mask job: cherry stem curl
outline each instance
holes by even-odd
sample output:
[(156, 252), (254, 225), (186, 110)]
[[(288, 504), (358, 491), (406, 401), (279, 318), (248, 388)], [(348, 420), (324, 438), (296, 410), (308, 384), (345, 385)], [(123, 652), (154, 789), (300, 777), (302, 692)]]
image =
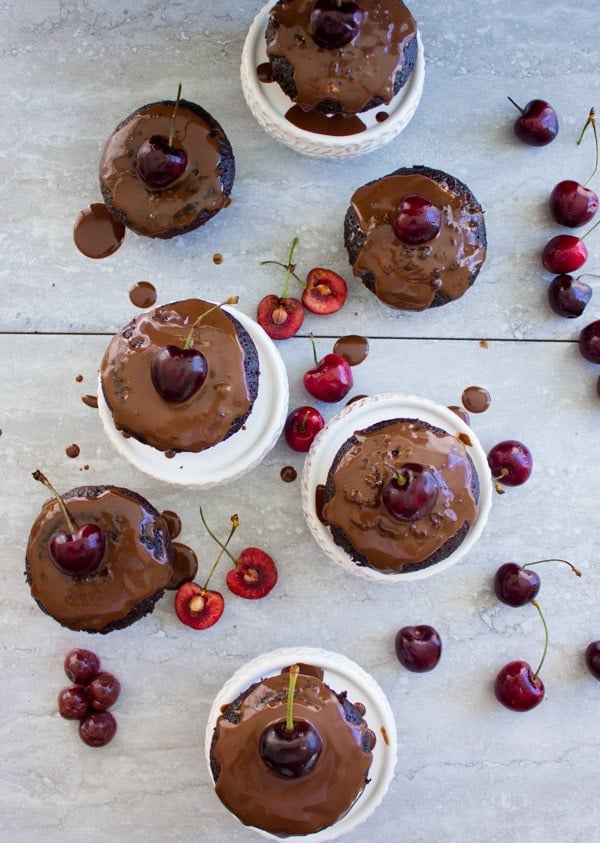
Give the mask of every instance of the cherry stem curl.
[[(231, 519), (232, 526), (228, 537), (224, 545), (217, 541), (221, 548), (221, 549), (210, 571), (202, 588), (202, 591), (206, 591), (209, 582), (224, 552), (228, 553), (227, 546), (232, 537), (239, 525), (239, 519), (236, 513), (230, 517)], [(207, 525), (203, 514), (202, 507), (200, 507), (200, 515), (203, 523), (212, 537), (214, 537)]]
[(522, 567), (525, 568), (539, 564), (549, 562), (560, 562), (568, 565), (576, 576), (581, 577), (581, 571), (571, 563), (566, 560), (558, 558), (548, 558), (546, 559), (538, 560), (524, 564)]
[(541, 659), (533, 675), (533, 680), (537, 679), (545, 659), (548, 647), (549, 636), (547, 623), (537, 600), (533, 599), (529, 602), (536, 608), (544, 626), (545, 640), (544, 647)]

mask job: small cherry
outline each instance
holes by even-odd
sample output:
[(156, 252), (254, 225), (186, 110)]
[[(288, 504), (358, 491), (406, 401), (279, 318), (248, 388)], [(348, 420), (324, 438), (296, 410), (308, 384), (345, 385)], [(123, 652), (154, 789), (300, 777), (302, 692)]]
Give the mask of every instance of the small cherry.
[(317, 730), (311, 723), (301, 720), (294, 720), (293, 713), (294, 694), (299, 668), (298, 664), (290, 666), (286, 718), (272, 723), (265, 728), (259, 737), (259, 753), (266, 765), (275, 772), (287, 778), (299, 778), (313, 770), (320, 756), (322, 748), (322, 740)]
[(337, 312), (345, 303), (347, 296), (347, 284), (341, 276), (331, 270), (319, 267), (315, 267), (309, 271), (305, 287), (301, 299), (304, 306), (313, 313), (323, 315)]
[(117, 730), (117, 722), (111, 712), (107, 711), (94, 711), (89, 714), (80, 721), (79, 728), (79, 734), (82, 740), (91, 747), (99, 747), (104, 746), (112, 740)]
[(417, 194), (408, 194), (401, 199), (397, 216), (392, 226), (395, 236), (403, 242), (413, 245), (423, 244), (433, 239), (439, 233), (442, 221), (441, 210), (424, 196)]
[(415, 626), (406, 626), (401, 628), (395, 636), (395, 650), (398, 660), (404, 667), (413, 672), (426, 672), (435, 668), (441, 658), (442, 644), (441, 639), (436, 629), (428, 625), (419, 625)]
[(39, 469), (32, 473), (33, 478), (47, 487), (54, 496), (60, 508), (67, 526), (67, 530), (58, 530), (50, 537), (48, 546), (51, 559), (55, 565), (62, 573), (75, 577), (84, 577), (93, 574), (99, 567), (104, 558), (106, 550), (106, 535), (99, 525), (92, 523), (85, 523), (77, 527), (73, 521), (62, 498)]
[(496, 482), (496, 491), (502, 493), (502, 486), (517, 486), (526, 482), (531, 474), (533, 462), (530, 450), (521, 442), (514, 440), (505, 440), (492, 447), (487, 456), (487, 460), (493, 477)]
[(320, 412), (314, 408), (308, 405), (304, 405), (297, 408), (290, 413), (287, 418), (284, 427), (284, 433), (285, 439), (290, 448), (298, 452), (307, 452), (318, 432), (324, 427), (325, 423), (324, 419)]
[(179, 105), (182, 86), (180, 82), (177, 94), (168, 138), (161, 135), (154, 135), (144, 141), (138, 150), (136, 157), (136, 163), (137, 173), (142, 180), (151, 187), (159, 189), (166, 187), (173, 183), (185, 172), (187, 165), (187, 153), (182, 149), (174, 146), (174, 133), (175, 121)]
[(555, 236), (549, 240), (542, 251), (542, 264), (548, 271), (559, 274), (569, 273), (577, 270), (585, 263), (588, 257), (588, 250), (584, 240), (600, 223), (600, 219), (580, 237), (564, 234)]
[(90, 710), (90, 699), (86, 689), (80, 685), (74, 685), (62, 689), (58, 695), (58, 710), (60, 715), (66, 719), (75, 719), (79, 720), (86, 716)]
[[(222, 596), (218, 591), (208, 590), (209, 582), (219, 562), (239, 524), (238, 515), (231, 515), (231, 529), (228, 537), (224, 545), (219, 542), (221, 549), (202, 587), (194, 582), (187, 582), (180, 586), (175, 595), (175, 611), (180, 621), (194, 629), (201, 630), (211, 627), (220, 619), (224, 609), (224, 601)], [(203, 523), (206, 524), (201, 507), (200, 512)]]
[(311, 333), (311, 338), (315, 367), (309, 370), (304, 374), (303, 383), (306, 390), (315, 398), (330, 403), (336, 402), (345, 397), (353, 386), (353, 377), (351, 368), (346, 359), (339, 354), (331, 353), (327, 354), (318, 362), (314, 340)]
[(296, 277), (295, 272), (296, 265), (292, 263), (293, 254), (299, 239), (295, 237), (292, 242), (287, 264), (272, 260), (261, 261), (261, 265), (273, 264), (284, 268), (286, 272), (282, 294), (278, 296), (271, 294), (264, 297), (259, 301), (257, 308), (257, 321), (271, 339), (286, 339), (295, 335), (301, 327), (304, 317), (304, 309), (301, 301), (293, 297), (288, 296), (289, 281), (292, 276)]
[(588, 126), (592, 125), (595, 142), (595, 165), (592, 173), (584, 185), (572, 180), (565, 180), (558, 183), (552, 191), (549, 202), (551, 215), (559, 224), (569, 227), (577, 227), (590, 222), (598, 210), (599, 202), (597, 194), (587, 186), (597, 172), (599, 160), (599, 147), (595, 119), (595, 109), (592, 108), (578, 140), (576, 145), (580, 145)]
[(600, 680), (600, 641), (593, 641), (588, 644), (585, 653), (585, 658), (586, 664), (590, 672), (596, 679)]
[(535, 673), (527, 662), (520, 660), (516, 660), (507, 664), (498, 672), (495, 682), (495, 694), (498, 701), (511, 710), (522, 712), (530, 710), (535, 707), (543, 700), (545, 692), (544, 685), (539, 675), (542, 666), (546, 655), (548, 643), (548, 628), (543, 614), (536, 599), (528, 601), (536, 608), (544, 626), (545, 642), (542, 657)]
[(386, 509), (393, 518), (402, 521), (415, 521), (429, 515), (434, 507), (438, 497), (439, 489), (439, 478), (433, 468), (416, 463), (407, 463), (397, 468), (392, 467), (394, 474), (383, 485), (381, 491), (381, 499)]
[(318, 45), (327, 49), (336, 49), (344, 46), (352, 41), (360, 30), (362, 19), (362, 13), (357, 3), (352, 0), (314, 0), (310, 16), (310, 22), (312, 29), (312, 38)]
[(91, 709), (98, 711), (104, 711), (111, 707), (119, 697), (121, 688), (119, 680), (112, 674), (102, 670), (86, 687), (90, 702)]
[(68, 652), (64, 661), (64, 667), (65, 673), (72, 682), (77, 685), (86, 685), (93, 680), (100, 670), (100, 660), (94, 652), (81, 648), (77, 648)]
[(556, 136), (558, 132), (558, 119), (555, 111), (549, 103), (540, 99), (535, 99), (528, 102), (525, 107), (519, 106), (512, 98), (508, 97), (509, 101), (519, 110), (520, 115), (515, 122), (514, 127), (515, 134), (524, 142), (533, 146), (544, 146), (551, 142)]
[(596, 320), (584, 327), (580, 333), (579, 340), (579, 349), (582, 356), (589, 361), (593, 363), (600, 364), (600, 320)]
[(548, 290), (548, 300), (551, 308), (556, 314), (566, 318), (576, 318), (581, 315), (592, 297), (592, 287), (583, 281), (584, 275), (574, 277), (568, 274), (559, 274), (551, 281)]
[(494, 591), (499, 600), (512, 607), (520, 607), (531, 601), (537, 596), (541, 584), (539, 575), (534, 571), (530, 570), (531, 566), (552, 561), (556, 561), (568, 565), (577, 576), (581, 576), (581, 571), (566, 560), (550, 558), (528, 563), (522, 566), (512, 562), (501, 565), (497, 570), (494, 577)]

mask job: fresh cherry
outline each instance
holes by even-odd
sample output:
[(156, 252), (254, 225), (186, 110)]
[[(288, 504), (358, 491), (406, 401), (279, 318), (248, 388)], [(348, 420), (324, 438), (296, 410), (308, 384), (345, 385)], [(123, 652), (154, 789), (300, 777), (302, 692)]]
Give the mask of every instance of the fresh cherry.
[(113, 715), (107, 711), (96, 711), (91, 713), (80, 721), (79, 728), (79, 734), (82, 740), (91, 747), (99, 747), (104, 746), (110, 742), (114, 736), (117, 730), (117, 723)]
[(524, 142), (533, 146), (544, 146), (551, 142), (556, 136), (558, 132), (558, 120), (555, 110), (545, 100), (535, 99), (527, 103), (525, 107), (521, 107), (508, 96), (509, 101), (520, 111), (520, 115), (515, 122), (514, 127), (515, 134)]
[(310, 21), (312, 28), (312, 38), (318, 45), (327, 49), (336, 49), (344, 46), (354, 39), (360, 30), (362, 19), (362, 13), (357, 3), (352, 0), (314, 0), (310, 16)]
[(208, 371), (208, 365), (205, 357), (199, 350), (192, 348), (183, 348), (173, 345), (158, 348), (154, 353), (151, 363), (151, 378), (156, 391), (167, 401), (175, 403), (181, 403), (187, 400), (199, 390), (206, 378)]
[(510, 709), (521, 712), (530, 710), (535, 707), (543, 700), (545, 692), (544, 685), (539, 675), (533, 673), (529, 664), (521, 660), (515, 660), (505, 665), (498, 673), (495, 682), (495, 693), (497, 700)]
[(600, 680), (600, 641), (593, 641), (588, 644), (585, 653), (585, 659), (588, 669), (595, 678)]
[(439, 489), (439, 478), (432, 468), (415, 463), (407, 463), (394, 470), (394, 475), (383, 484), (381, 491), (381, 498), (385, 507), (393, 518), (402, 521), (415, 521), (425, 517), (430, 514), (437, 500)]
[(582, 238), (571, 235), (562, 234), (552, 237), (544, 247), (542, 253), (542, 264), (548, 271), (559, 274), (569, 273), (578, 269), (585, 263), (588, 257), (587, 247)]
[(284, 434), (287, 444), (294, 450), (300, 452), (307, 452), (318, 432), (324, 427), (325, 423), (324, 419), (320, 412), (311, 406), (303, 405), (292, 411), (287, 417), (284, 428)]
[(579, 349), (582, 356), (589, 361), (593, 363), (600, 364), (600, 320), (597, 320), (584, 327), (579, 336)]
[(86, 687), (90, 702), (90, 706), (93, 710), (100, 711), (105, 711), (115, 703), (119, 696), (121, 687), (118, 679), (113, 675), (102, 670)]
[(398, 631), (395, 638), (395, 652), (400, 663), (409, 670), (415, 672), (426, 672), (435, 668), (441, 657), (442, 643), (438, 632), (430, 625), (418, 625), (416, 626), (405, 626)]
[(592, 220), (598, 210), (599, 202), (598, 197), (594, 191), (573, 180), (563, 180), (556, 185), (550, 195), (550, 212), (555, 221), (562, 225), (573, 228), (581, 226)]
[(417, 194), (408, 194), (401, 199), (398, 214), (392, 226), (395, 236), (403, 242), (413, 245), (417, 245), (430, 241), (439, 233), (442, 219), (440, 209), (424, 196)]
[(531, 474), (533, 462), (530, 450), (521, 442), (514, 440), (505, 440), (492, 447), (487, 456), (488, 463), (493, 477), (503, 485), (517, 486), (526, 482)]
[(285, 720), (277, 720), (266, 727), (261, 734), (259, 740), (259, 753), (266, 765), (277, 773), (288, 778), (298, 778), (307, 774), (314, 768), (320, 756), (322, 748), (322, 740), (316, 728), (310, 722), (293, 719), (293, 704), (295, 687), (299, 670), (298, 664), (290, 667), (287, 701), (287, 715)]
[(92, 523), (85, 523), (77, 527), (73, 521), (62, 498), (41, 471), (36, 470), (32, 476), (48, 488), (54, 496), (60, 508), (67, 526), (67, 530), (58, 530), (50, 537), (48, 547), (50, 556), (57, 569), (65, 574), (75, 577), (84, 577), (94, 573), (99, 567), (104, 558), (106, 550), (106, 535), (99, 525)]
[(81, 685), (86, 685), (93, 680), (100, 670), (100, 660), (95, 653), (86, 649), (78, 648), (68, 652), (64, 661), (64, 669), (67, 676), (74, 684)]
[(582, 276), (574, 277), (568, 274), (559, 274), (551, 281), (548, 290), (548, 300), (552, 309), (556, 314), (566, 318), (576, 318), (581, 315), (592, 297), (592, 287), (581, 280)]
[(59, 713), (63, 718), (80, 720), (88, 714), (90, 709), (90, 699), (86, 689), (80, 685), (74, 685), (62, 689), (58, 696), (58, 707)]
[(261, 265), (273, 264), (282, 267), (286, 272), (283, 289), (281, 297), (271, 294), (264, 297), (259, 301), (257, 308), (257, 322), (273, 340), (286, 339), (295, 335), (301, 327), (304, 317), (304, 309), (302, 303), (299, 299), (288, 296), (289, 281), (292, 276), (298, 278), (295, 274), (295, 264), (291, 262), (299, 238), (295, 237), (292, 242), (289, 253), (287, 265), (275, 260), (262, 261)]
[(497, 597), (504, 603), (513, 607), (522, 606), (531, 601), (538, 594), (541, 584), (539, 576), (535, 571), (529, 570), (524, 566), (509, 562), (501, 565), (495, 573), (494, 582), (494, 590)]
[(327, 354), (318, 362), (314, 340), (311, 334), (315, 367), (309, 370), (304, 374), (303, 383), (306, 390), (315, 398), (330, 403), (336, 402), (345, 397), (353, 386), (353, 377), (350, 365), (345, 358), (338, 354), (334, 353)]
[(302, 294), (302, 304), (310, 311), (316, 314), (330, 314), (339, 310), (345, 302), (347, 297), (347, 284), (341, 276), (331, 270), (319, 267), (315, 267), (308, 272), (305, 289)]
[(167, 137), (160, 135), (153, 135), (142, 143), (137, 153), (136, 160), (137, 173), (142, 180), (151, 187), (158, 189), (166, 187), (173, 183), (183, 174), (187, 167), (187, 156), (185, 151), (170, 144)]

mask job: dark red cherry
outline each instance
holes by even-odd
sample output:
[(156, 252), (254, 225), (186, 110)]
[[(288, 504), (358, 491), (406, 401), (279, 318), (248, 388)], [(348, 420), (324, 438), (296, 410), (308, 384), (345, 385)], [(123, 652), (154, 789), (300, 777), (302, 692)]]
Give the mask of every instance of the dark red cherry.
[(594, 191), (573, 180), (563, 180), (556, 185), (551, 193), (549, 202), (551, 214), (555, 221), (562, 225), (569, 227), (578, 227), (590, 221), (595, 215), (598, 209), (599, 203), (598, 197)]
[(79, 728), (79, 734), (82, 740), (91, 747), (100, 747), (105, 745), (111, 741), (117, 730), (117, 723), (111, 712), (105, 711), (94, 711), (80, 721)]
[(59, 713), (63, 718), (80, 720), (88, 714), (90, 709), (90, 700), (86, 688), (79, 685), (73, 685), (62, 689), (58, 696), (58, 707)]
[(104, 671), (100, 671), (96, 676), (88, 685), (86, 689), (90, 700), (90, 707), (97, 711), (105, 711), (115, 703), (119, 696), (121, 687), (118, 679), (113, 675)]
[(151, 364), (151, 375), (153, 384), (158, 393), (167, 401), (178, 403), (184, 402), (194, 394), (202, 385), (206, 378), (208, 369), (206, 358), (199, 350), (192, 348), (182, 348), (171, 344), (157, 349), (153, 356)]
[(523, 484), (530, 476), (532, 469), (532, 455), (528, 448), (522, 443), (515, 440), (505, 440), (495, 445), (488, 453), (488, 464), (495, 480), (500, 481), (503, 485), (516, 486)]
[(587, 247), (582, 238), (564, 234), (555, 236), (548, 241), (542, 252), (542, 263), (548, 271), (558, 274), (569, 273), (578, 269), (584, 264), (588, 257)]
[(587, 645), (585, 653), (585, 658), (588, 669), (595, 678), (600, 680), (600, 641), (594, 641)]
[(591, 286), (582, 281), (580, 275), (576, 278), (568, 274), (559, 274), (552, 280), (548, 288), (548, 301), (553, 311), (560, 316), (567, 318), (576, 318), (581, 315), (592, 297), (592, 290)]
[(394, 235), (403, 242), (413, 245), (424, 243), (429, 241), (437, 235), (441, 226), (441, 211), (424, 196), (417, 194), (410, 194), (403, 197), (400, 204), (397, 217), (393, 224)]
[(558, 132), (558, 120), (555, 110), (546, 101), (539, 99), (530, 100), (523, 109), (513, 100), (509, 97), (510, 102), (521, 112), (514, 125), (515, 134), (527, 144), (535, 146), (542, 146), (551, 142), (556, 136)]
[(96, 571), (104, 558), (106, 547), (106, 538), (102, 529), (97, 524), (87, 523), (82, 525), (73, 532), (61, 530), (54, 533), (49, 542), (49, 550), (51, 558), (55, 565), (62, 573), (76, 577), (88, 576)]
[(322, 740), (316, 729), (310, 723), (300, 720), (294, 720), (293, 727), (288, 730), (285, 719), (271, 724), (262, 732), (259, 743), (259, 752), (265, 763), (272, 770), (288, 778), (298, 778), (310, 772), (318, 761), (322, 747)]
[(310, 18), (313, 39), (318, 45), (327, 49), (335, 49), (345, 46), (358, 34), (362, 21), (362, 13), (357, 3), (350, 0), (315, 0), (312, 7)]
[(579, 336), (579, 348), (580, 352), (584, 358), (593, 363), (600, 364), (600, 320), (597, 320), (584, 327)]
[(187, 166), (187, 156), (184, 150), (169, 145), (168, 138), (160, 135), (153, 135), (142, 143), (137, 153), (136, 161), (137, 171), (140, 178), (151, 187), (156, 188), (166, 187), (176, 181), (183, 173)]
[(425, 672), (434, 669), (440, 660), (442, 648), (442, 643), (438, 632), (432, 626), (426, 625), (406, 626), (398, 631), (395, 638), (395, 649), (398, 660), (407, 669), (414, 672)]
[(74, 684), (81, 685), (86, 685), (95, 678), (100, 669), (100, 660), (95, 653), (86, 649), (78, 648), (68, 652), (64, 661), (64, 669), (67, 676)]
[(533, 674), (531, 667), (527, 662), (520, 660), (515, 660), (504, 666), (497, 675), (495, 683), (495, 694), (497, 699), (509, 709), (520, 712), (530, 710), (536, 706), (543, 700), (545, 691), (543, 683), (539, 676)]
[(439, 484), (437, 475), (433, 469), (416, 463), (407, 463), (399, 468), (394, 475), (385, 482), (381, 491), (381, 498), (384, 505), (392, 517), (402, 521), (412, 521), (425, 517), (432, 511), (438, 496)]
[(494, 590), (497, 597), (504, 603), (513, 607), (522, 606), (531, 601), (538, 594), (540, 587), (540, 579), (538, 574), (534, 571), (514, 563), (509, 562), (500, 566), (496, 572), (494, 579)]

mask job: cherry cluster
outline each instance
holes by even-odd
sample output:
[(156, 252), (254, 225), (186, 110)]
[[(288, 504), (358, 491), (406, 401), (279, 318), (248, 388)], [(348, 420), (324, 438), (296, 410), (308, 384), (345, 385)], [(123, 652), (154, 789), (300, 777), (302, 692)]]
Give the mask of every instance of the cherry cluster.
[(109, 710), (119, 697), (120, 691), (120, 681), (112, 674), (101, 670), (100, 659), (94, 652), (79, 648), (69, 651), (65, 657), (64, 666), (65, 673), (73, 684), (62, 689), (58, 696), (58, 709), (61, 716), (67, 719), (79, 720), (79, 735), (86, 744), (93, 747), (100, 747), (109, 743), (115, 735), (117, 728), (117, 721)]
[(208, 589), (208, 585), (223, 555), (228, 555), (234, 566), (226, 575), (226, 584), (229, 590), (236, 595), (246, 599), (261, 599), (271, 592), (278, 579), (278, 571), (272, 558), (264, 551), (256, 547), (249, 547), (243, 550), (236, 559), (228, 549), (229, 542), (239, 526), (238, 514), (231, 515), (231, 528), (228, 538), (224, 543), (219, 540), (207, 524), (202, 508), (200, 506), (200, 517), (205, 528), (220, 550), (202, 586), (192, 581), (183, 583), (178, 589), (175, 596), (175, 611), (180, 621), (191, 628), (199, 630), (211, 627), (220, 619), (224, 610), (224, 597), (219, 591)]

